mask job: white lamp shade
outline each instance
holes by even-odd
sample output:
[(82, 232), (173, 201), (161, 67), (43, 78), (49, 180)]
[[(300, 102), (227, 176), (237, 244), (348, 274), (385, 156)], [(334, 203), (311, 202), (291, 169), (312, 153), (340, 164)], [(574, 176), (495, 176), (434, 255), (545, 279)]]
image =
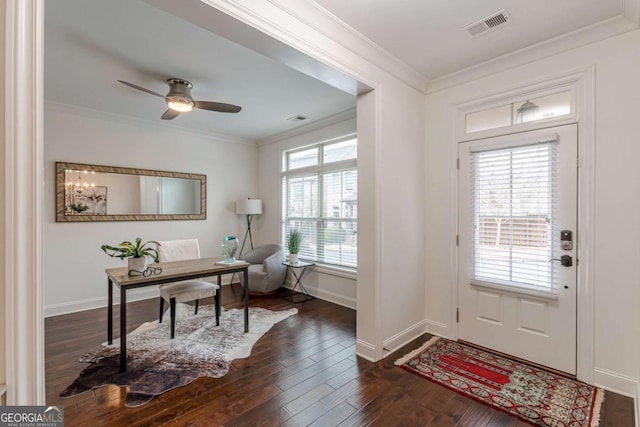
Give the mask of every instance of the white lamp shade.
[(241, 200), (236, 200), (235, 204), (236, 208), (236, 214), (249, 215), (254, 215), (262, 213), (262, 201), (258, 199), (245, 199)]

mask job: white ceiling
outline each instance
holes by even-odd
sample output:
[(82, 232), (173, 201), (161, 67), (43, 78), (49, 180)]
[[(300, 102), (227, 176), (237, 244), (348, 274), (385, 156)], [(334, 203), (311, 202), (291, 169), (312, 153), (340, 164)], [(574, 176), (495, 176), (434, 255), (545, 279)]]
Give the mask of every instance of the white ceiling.
[[(268, 58), (138, 0), (57, 0), (45, 2), (45, 45), (44, 60), (45, 100), (128, 116), (208, 132), (252, 140), (262, 139), (344, 111), (355, 108), (355, 97), (274, 61)], [(239, 114), (229, 114), (197, 110), (184, 114), (169, 122), (159, 120), (166, 107), (162, 99), (124, 86), (115, 80), (124, 80), (163, 94), (169, 90), (164, 80), (171, 77), (183, 78), (194, 84), (192, 94), (195, 100), (223, 102), (243, 106)], [(304, 122), (292, 122), (285, 119), (298, 114), (309, 116)]]
[[(462, 0), (313, 0), (318, 4), (384, 49), (429, 79), (434, 79), (500, 56), (610, 19), (624, 14), (625, 0)], [(460, 29), (506, 8), (513, 22), (473, 38)]]
[[(197, 0), (53, 0), (45, 2), (45, 100), (88, 108), (213, 133), (253, 140), (259, 140), (356, 108), (350, 80), (337, 75), (326, 81), (336, 82), (335, 88), (213, 33), (224, 27), (201, 8), (205, 4)], [(625, 17), (640, 13), (640, 0), (482, 0), (348, 0), (295, 0), (309, 2), (337, 17), (430, 80), (435, 79), (492, 59), (568, 34), (583, 34), (618, 20), (634, 24), (626, 28), (637, 28), (637, 19), (630, 20)], [(242, 106), (243, 110), (237, 115), (195, 110), (168, 122), (159, 120), (166, 107), (163, 100), (119, 84), (115, 80), (124, 80), (163, 94), (168, 90), (165, 80), (171, 77), (186, 79), (194, 84), (193, 95), (196, 100), (224, 102)], [(462, 28), (505, 8), (513, 21), (473, 39)], [(305, 122), (292, 122), (285, 119), (298, 114), (309, 116)], [(333, 72), (321, 66), (315, 72), (323, 75)], [(257, 31), (244, 26), (244, 37)]]

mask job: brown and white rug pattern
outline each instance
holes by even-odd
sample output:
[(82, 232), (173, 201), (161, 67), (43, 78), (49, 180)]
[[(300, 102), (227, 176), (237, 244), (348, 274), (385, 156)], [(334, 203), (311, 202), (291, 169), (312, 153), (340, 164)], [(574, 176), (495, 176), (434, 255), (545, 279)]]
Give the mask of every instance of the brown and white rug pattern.
[(82, 357), (79, 361), (90, 363), (73, 383), (61, 393), (61, 397), (67, 397), (108, 384), (129, 387), (124, 406), (133, 407), (147, 403), (155, 396), (175, 388), (187, 385), (201, 376), (217, 378), (226, 375), (233, 359), (249, 357), (253, 345), (275, 324), (297, 313), (297, 308), (276, 312), (261, 308), (250, 308), (250, 330), (245, 335), (243, 309), (222, 310), (219, 326), (215, 326), (215, 314), (213, 306), (202, 306), (197, 315), (193, 315), (192, 307), (178, 304), (175, 340), (170, 340), (170, 321), (166, 315), (161, 324), (156, 321), (144, 324), (127, 336), (128, 371), (119, 373), (119, 341)]

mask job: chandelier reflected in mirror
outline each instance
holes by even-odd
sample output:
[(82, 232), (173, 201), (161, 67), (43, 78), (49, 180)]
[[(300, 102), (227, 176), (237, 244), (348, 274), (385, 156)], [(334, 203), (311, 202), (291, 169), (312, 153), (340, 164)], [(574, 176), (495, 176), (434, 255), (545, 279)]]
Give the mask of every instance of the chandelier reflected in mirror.
[(76, 215), (85, 214), (106, 214), (106, 187), (96, 187), (95, 183), (91, 182), (87, 180), (89, 174), (94, 174), (94, 172), (75, 170), (65, 170), (65, 209), (68, 214)]

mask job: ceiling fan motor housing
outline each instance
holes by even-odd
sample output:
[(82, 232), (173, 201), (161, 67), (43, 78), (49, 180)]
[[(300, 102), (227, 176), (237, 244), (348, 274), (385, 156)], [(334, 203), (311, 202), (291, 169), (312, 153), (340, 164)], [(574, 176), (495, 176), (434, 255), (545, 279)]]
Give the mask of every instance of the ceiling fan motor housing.
[(191, 95), (191, 89), (193, 86), (191, 83), (185, 80), (174, 78), (166, 80), (169, 85), (169, 92), (166, 96), (167, 103), (174, 101), (186, 104), (191, 104), (192, 108), (195, 104), (195, 103)]

